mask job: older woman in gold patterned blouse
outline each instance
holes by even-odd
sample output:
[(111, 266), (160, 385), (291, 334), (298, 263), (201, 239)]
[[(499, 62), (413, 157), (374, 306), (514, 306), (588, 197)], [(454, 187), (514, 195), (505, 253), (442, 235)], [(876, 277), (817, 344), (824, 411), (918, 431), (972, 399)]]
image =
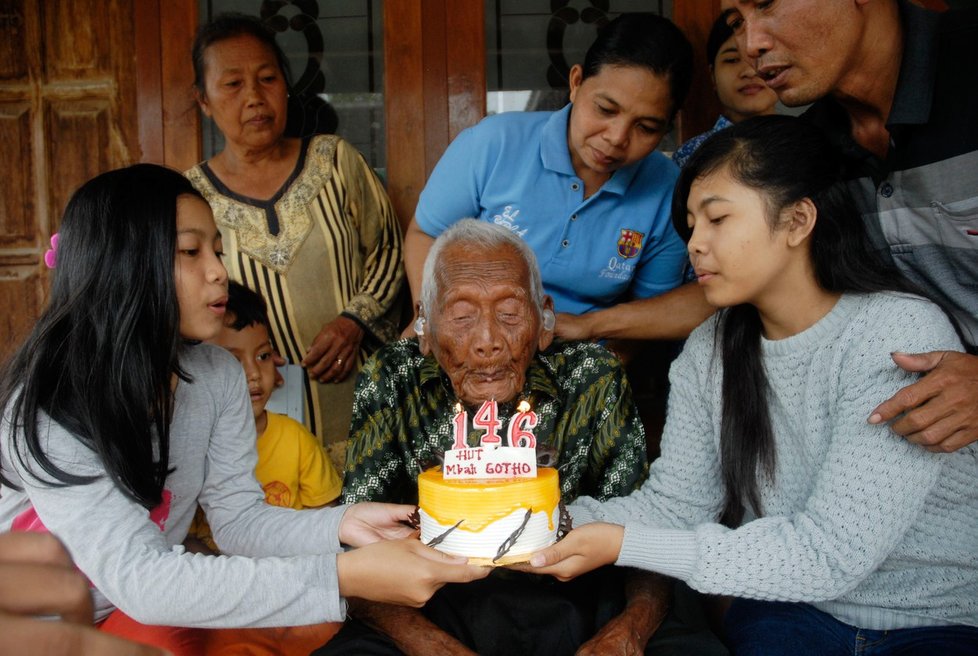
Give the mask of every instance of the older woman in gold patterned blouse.
[(303, 140), (285, 137), (288, 65), (271, 32), (257, 18), (230, 14), (221, 16), (199, 29), (193, 48), (196, 96), (202, 112), (213, 120), (227, 142), (223, 151), (187, 172), (188, 177), (208, 201), (224, 237), (225, 261), (230, 277), (262, 293), (268, 302), (274, 342), (284, 358), (307, 368), (306, 425), (329, 446), (342, 444), (348, 433), (355, 371), (372, 349), (397, 336), (398, 298), (403, 278), (400, 228), (383, 186), (358, 151), (338, 136), (322, 135)]

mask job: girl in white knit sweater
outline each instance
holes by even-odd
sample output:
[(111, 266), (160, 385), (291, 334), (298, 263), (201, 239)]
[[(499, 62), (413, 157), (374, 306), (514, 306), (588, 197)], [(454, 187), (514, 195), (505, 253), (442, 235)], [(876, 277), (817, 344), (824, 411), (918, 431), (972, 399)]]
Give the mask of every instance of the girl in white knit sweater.
[(821, 132), (800, 119), (773, 116), (751, 119), (714, 136), (691, 158), (678, 181), (673, 202), (673, 222), (687, 242), (691, 261), (709, 302), (722, 310), (694, 331), (672, 369), (669, 411), (659, 457), (646, 484), (631, 496), (602, 503), (584, 498), (571, 507), (576, 527), (562, 542), (532, 557), (535, 570), (567, 579), (607, 563), (645, 568), (682, 579), (701, 592), (736, 596), (726, 617), (727, 638), (736, 654), (852, 654), (858, 646), (873, 643), (876, 654), (917, 653), (978, 654), (978, 451), (974, 445), (950, 454), (935, 454), (894, 435), (887, 426), (867, 423), (865, 399), (887, 398), (913, 379), (890, 359), (899, 348), (919, 352), (962, 349), (952, 323), (937, 305), (909, 293), (906, 285), (869, 250), (860, 218), (839, 179), (836, 161)]

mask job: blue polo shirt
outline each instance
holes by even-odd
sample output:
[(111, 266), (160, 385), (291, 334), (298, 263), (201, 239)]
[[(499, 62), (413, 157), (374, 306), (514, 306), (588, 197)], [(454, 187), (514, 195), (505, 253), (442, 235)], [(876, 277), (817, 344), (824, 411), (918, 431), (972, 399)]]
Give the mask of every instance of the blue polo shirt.
[(522, 237), (537, 255), (545, 291), (553, 297), (557, 312), (582, 313), (611, 306), (632, 296), (642, 298), (658, 295), (680, 285), (687, 257), (685, 245), (673, 229), (670, 218), (671, 199), (678, 168), (666, 157), (655, 151), (642, 160), (615, 172), (600, 190), (585, 200), (583, 181), (574, 173), (566, 137), (571, 105), (556, 112), (512, 112), (491, 116), (459, 134), (439, 161), (420, 196), (415, 218), (420, 229), (434, 238), (461, 218), (472, 217), (502, 225)]

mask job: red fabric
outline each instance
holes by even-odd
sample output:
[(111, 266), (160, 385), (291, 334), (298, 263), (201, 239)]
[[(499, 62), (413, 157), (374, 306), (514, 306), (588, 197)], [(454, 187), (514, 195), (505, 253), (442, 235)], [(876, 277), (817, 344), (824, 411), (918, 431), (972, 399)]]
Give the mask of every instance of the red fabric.
[(206, 630), (177, 627), (156, 626), (141, 624), (117, 609), (103, 622), (96, 627), (101, 631), (138, 643), (159, 647), (165, 649), (175, 656), (203, 656)]
[(206, 644), (206, 656), (306, 656), (329, 641), (338, 631), (343, 624), (338, 622), (304, 626), (276, 628), (224, 629), (207, 631)]
[(306, 626), (273, 628), (199, 629), (145, 625), (137, 622), (119, 610), (115, 610), (97, 629), (132, 641), (165, 649), (175, 656), (306, 656), (330, 640), (341, 627), (342, 623), (326, 623)]

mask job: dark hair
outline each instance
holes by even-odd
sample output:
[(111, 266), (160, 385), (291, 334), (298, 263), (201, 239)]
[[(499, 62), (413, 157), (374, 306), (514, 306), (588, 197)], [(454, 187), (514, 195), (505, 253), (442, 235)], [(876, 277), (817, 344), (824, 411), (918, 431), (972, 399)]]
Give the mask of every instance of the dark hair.
[(270, 329), (266, 301), (260, 294), (241, 284), (230, 280), (228, 286), (228, 300), (226, 306), (226, 311), (231, 320), (230, 327), (237, 331), (253, 325), (260, 325)]
[(61, 485), (87, 484), (98, 477), (77, 475), (60, 468), (44, 453), (39, 426), (41, 411), (98, 455), (109, 477), (131, 498), (149, 509), (159, 504), (169, 465), (169, 426), (173, 402), (170, 382), (174, 374), (188, 381), (177, 360), (182, 343), (179, 331), (179, 309), (174, 278), (177, 198), (182, 195), (201, 196), (183, 175), (160, 166), (141, 164), (101, 174), (80, 187), (70, 199), (62, 220), (50, 300), (28, 337), (0, 373), (0, 407), (10, 413), (11, 443), (25, 468), (37, 475), (28, 458)]
[(726, 15), (721, 15), (714, 21), (707, 39), (706, 48), (707, 64), (712, 68), (714, 65), (716, 57), (722, 45), (734, 35), (733, 30), (728, 24), (725, 19)]
[(286, 55), (276, 41), (274, 32), (258, 17), (230, 12), (220, 14), (198, 28), (193, 44), (191, 54), (195, 78), (194, 85), (201, 94), (205, 95), (205, 65), (204, 58), (207, 48), (218, 42), (243, 35), (252, 36), (271, 50), (285, 79), (287, 88), (291, 88), (291, 71)]
[(686, 98), (691, 84), (693, 64), (692, 47), (680, 30), (669, 20), (653, 13), (638, 12), (621, 14), (601, 29), (584, 57), (582, 79), (597, 75), (603, 66), (637, 66), (645, 68), (658, 76), (668, 76), (673, 114), (677, 112)]
[[(802, 199), (810, 199), (817, 210), (817, 219), (811, 235), (811, 260), (817, 284), (827, 291), (865, 293), (885, 291), (913, 291), (893, 268), (881, 261), (870, 248), (863, 221), (840, 176), (839, 158), (822, 132), (807, 121), (789, 116), (770, 115), (751, 118), (712, 135), (691, 157), (677, 180), (672, 207), (672, 220), (677, 231), (687, 242), (691, 236), (687, 221), (687, 200), (694, 181), (722, 169), (738, 182), (759, 192), (766, 201), (767, 219), (774, 231), (782, 209)], [(717, 346), (721, 350), (723, 367), (720, 457), (726, 498), (721, 520), (729, 526), (739, 525), (748, 506), (759, 516), (762, 512), (757, 482), (760, 474), (773, 481), (776, 455), (767, 402), (767, 383), (760, 352), (761, 321), (757, 309), (748, 303), (722, 309), (717, 315)]]

